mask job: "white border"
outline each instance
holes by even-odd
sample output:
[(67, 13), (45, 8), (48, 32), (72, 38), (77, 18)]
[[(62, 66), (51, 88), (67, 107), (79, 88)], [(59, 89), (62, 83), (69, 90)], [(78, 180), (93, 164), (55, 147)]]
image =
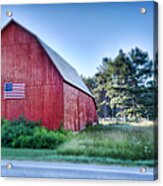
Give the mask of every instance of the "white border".
[[(22, 4), (36, 4), (45, 3), (43, 4), (48, 3), (78, 3), (93, 2), (136, 2), (134, 1), (138, 2), (142, 2), (142, 0), (78, 0), (80, 1), (72, 0), (47, 0), (49, 1), (43, 0), (22, 0), (24, 1), (18, 0), (1, 0), (1, 4), (19, 4), (17, 3)], [(143, 0), (146, 1), (151, 1), (149, 0)]]
[[(59, 186), (84, 186), (82, 185), (89, 186), (104, 186), (113, 185), (117, 186), (122, 185), (120, 186), (137, 185), (154, 185), (152, 184), (159, 185), (163, 185), (163, 180), (162, 176), (163, 170), (163, 163), (162, 159), (163, 155), (163, 150), (162, 146), (163, 142), (163, 111), (162, 107), (163, 105), (163, 74), (163, 51), (162, 53), (163, 48), (162, 44), (163, 42), (163, 38), (160, 33), (163, 33), (163, 1), (161, 0), (156, 0), (159, 4), (159, 147), (159, 158), (159, 171), (160, 173), (159, 180), (155, 182), (151, 182), (147, 181), (148, 182), (134, 181), (115, 181), (107, 180), (109, 181), (93, 180), (68, 180), (46, 179), (40, 179), (18, 178), (0, 178), (0, 185), (3, 186), (28, 186), (28, 185), (32, 186), (36, 186), (37, 184), (40, 186), (46, 185)], [(95, 1), (93, 0), (88, 0), (90, 1), (85, 0), (81, 1), (81, 0), (77, 1), (69, 0), (59, 0), (61, 1), (53, 0), (47, 0), (49, 1), (43, 0), (1, 0), (0, 4), (18, 4), (16, 3), (22, 4), (31, 3), (29, 4), (50, 3), (79, 2), (117, 2), (117, 0), (112, 1), (104, 0)], [(134, 2), (130, 0), (129, 1), (125, 0), (126, 3), (127, 2)], [(118, 2), (123, 2), (124, 0), (118, 0)]]

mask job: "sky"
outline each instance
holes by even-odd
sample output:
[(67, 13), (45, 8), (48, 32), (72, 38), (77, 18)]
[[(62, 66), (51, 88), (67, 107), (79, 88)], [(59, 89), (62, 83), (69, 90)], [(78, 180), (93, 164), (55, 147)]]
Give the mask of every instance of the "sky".
[[(29, 5), (2, 5), (2, 19), (1, 24), (2, 28), (11, 18), (6, 16), (6, 11), (10, 10), (13, 14), (12, 18), (14, 19), (38, 36), (46, 43), (57, 52), (70, 64), (77, 70), (79, 74), (82, 74), (87, 77), (92, 76), (97, 72), (97, 67), (101, 64), (103, 57), (115, 58), (118, 53), (119, 49), (123, 49), (125, 52), (129, 52), (133, 48), (138, 47), (144, 51), (148, 52), (151, 59), (153, 58), (153, 2), (143, 1), (145, 2), (138, 2), (92, 3), (55, 4)], [(140, 10), (143, 6), (148, 11), (144, 14), (140, 14)]]

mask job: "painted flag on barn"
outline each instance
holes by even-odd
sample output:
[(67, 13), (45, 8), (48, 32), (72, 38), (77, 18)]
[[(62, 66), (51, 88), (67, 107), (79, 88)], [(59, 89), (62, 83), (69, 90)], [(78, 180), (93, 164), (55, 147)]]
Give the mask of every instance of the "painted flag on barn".
[(4, 98), (7, 99), (20, 99), (25, 98), (25, 84), (23, 83), (13, 83), (7, 82), (6, 84), (5, 82), (4, 91)]

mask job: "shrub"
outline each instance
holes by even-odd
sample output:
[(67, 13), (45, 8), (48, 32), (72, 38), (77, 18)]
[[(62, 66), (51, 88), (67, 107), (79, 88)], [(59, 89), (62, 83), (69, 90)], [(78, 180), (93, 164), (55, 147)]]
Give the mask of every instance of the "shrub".
[(4, 120), (2, 126), (2, 133), (1, 137), (2, 141), (2, 146), (4, 147), (23, 148), (47, 148), (52, 149), (64, 142), (68, 139), (69, 135), (72, 132), (68, 131), (64, 131), (63, 127), (57, 131), (48, 130), (48, 129), (40, 125), (42, 123), (40, 122), (27, 121), (24, 117), (20, 117), (16, 120), (14, 120), (10, 122), (8, 120)]
[(6, 119), (3, 117), (2, 117), (1, 121), (1, 125), (8, 124), (10, 124), (10, 121)]

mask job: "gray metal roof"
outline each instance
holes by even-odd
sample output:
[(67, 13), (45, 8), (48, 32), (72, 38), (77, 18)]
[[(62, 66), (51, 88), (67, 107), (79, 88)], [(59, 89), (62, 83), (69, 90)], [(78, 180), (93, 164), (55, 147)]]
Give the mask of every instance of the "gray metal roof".
[(93, 97), (93, 96), (81, 78), (75, 69), (68, 63), (56, 52), (52, 49), (46, 44), (41, 39), (26, 28), (20, 24), (16, 21), (12, 19), (2, 28), (2, 30), (9, 25), (9, 23), (13, 22), (17, 24), (29, 32), (36, 37), (38, 41), (41, 45), (58, 70), (62, 76), (65, 81), (80, 89), (81, 90), (86, 93)]
[(39, 42), (46, 52), (62, 76), (64, 80), (78, 88), (82, 90), (86, 93), (92, 96), (91, 92), (89, 90), (77, 72), (73, 67), (69, 64), (57, 53), (48, 46), (41, 40), (37, 37)]

